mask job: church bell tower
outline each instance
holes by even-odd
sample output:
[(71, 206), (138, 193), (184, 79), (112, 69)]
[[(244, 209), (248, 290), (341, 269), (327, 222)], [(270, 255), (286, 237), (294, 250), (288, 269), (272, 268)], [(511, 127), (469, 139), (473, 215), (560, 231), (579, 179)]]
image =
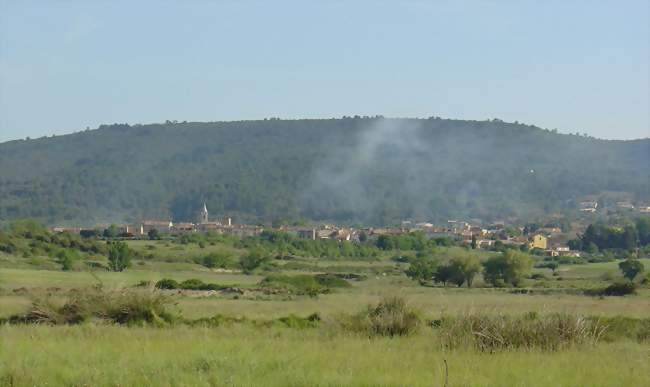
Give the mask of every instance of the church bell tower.
[(204, 202), (203, 207), (203, 208), (200, 213), (200, 222), (203, 223), (208, 223), (208, 212), (206, 204)]

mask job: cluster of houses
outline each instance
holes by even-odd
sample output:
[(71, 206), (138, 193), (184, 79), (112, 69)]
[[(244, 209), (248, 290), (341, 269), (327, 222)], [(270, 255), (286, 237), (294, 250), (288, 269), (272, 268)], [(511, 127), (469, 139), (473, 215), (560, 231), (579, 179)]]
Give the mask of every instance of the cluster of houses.
[(208, 211), (206, 205), (204, 204), (197, 223), (185, 222), (181, 222), (175, 223), (170, 220), (145, 220), (132, 224), (110, 225), (98, 225), (92, 228), (66, 227), (56, 227), (52, 228), (52, 232), (61, 232), (82, 233), (85, 231), (104, 230), (114, 226), (118, 235), (126, 237), (137, 237), (146, 236), (154, 230), (158, 233), (176, 235), (197, 232), (211, 232), (242, 237), (259, 235), (263, 230), (261, 226), (245, 225), (237, 225), (233, 224), (232, 219), (227, 217), (219, 221), (210, 221)]
[[(384, 235), (399, 235), (417, 231), (422, 233), (428, 238), (448, 237), (468, 245), (473, 245), (477, 248), (486, 249), (494, 246), (498, 243), (516, 245), (526, 245), (530, 248), (541, 249), (551, 256), (580, 256), (578, 251), (572, 251), (566, 246), (567, 236), (557, 227), (541, 228), (531, 235), (525, 236), (515, 236), (509, 235), (503, 222), (492, 223), (484, 226), (473, 225), (469, 222), (457, 220), (450, 220), (443, 226), (437, 226), (431, 223), (414, 223), (406, 220), (398, 227), (376, 228), (355, 228), (326, 225), (315, 227), (293, 226), (282, 226), (276, 229), (302, 238), (313, 240), (361, 241), (365, 238), (374, 238)], [(145, 220), (137, 223), (113, 226), (99, 225), (92, 229), (56, 227), (51, 231), (60, 232), (82, 233), (86, 231), (101, 230), (114, 226), (116, 234), (126, 237), (140, 237), (149, 235), (154, 230), (158, 233), (175, 235), (198, 232), (206, 232), (242, 237), (259, 235), (265, 230), (262, 226), (239, 224), (233, 224), (231, 217), (216, 221), (210, 221), (207, 207), (205, 203), (199, 214), (197, 223), (175, 223), (169, 220)]]
[(362, 234), (369, 238), (373, 238), (383, 235), (399, 235), (414, 232), (421, 232), (428, 238), (448, 237), (468, 245), (474, 244), (477, 248), (488, 249), (498, 243), (509, 245), (526, 245), (531, 249), (540, 249), (550, 256), (563, 256), (580, 257), (580, 252), (571, 250), (566, 245), (568, 238), (559, 227), (551, 227), (541, 228), (531, 235), (527, 236), (509, 236), (503, 223), (495, 223), (484, 226), (477, 226), (465, 221), (449, 220), (445, 226), (436, 226), (431, 223), (413, 223), (409, 221), (403, 221), (400, 227), (378, 228), (350, 228), (331, 225), (314, 228), (284, 226), (278, 230), (293, 234), (303, 238), (314, 240), (321, 239), (333, 239), (341, 241), (360, 241)]
[[(640, 204), (636, 206), (630, 201), (626, 200), (616, 202), (615, 208), (620, 210), (633, 211), (637, 211), (640, 213), (650, 213), (650, 206), (646, 204)], [(579, 211), (585, 213), (597, 213), (599, 206), (597, 200), (586, 200), (579, 203)], [(607, 207), (612, 208), (613, 206)]]

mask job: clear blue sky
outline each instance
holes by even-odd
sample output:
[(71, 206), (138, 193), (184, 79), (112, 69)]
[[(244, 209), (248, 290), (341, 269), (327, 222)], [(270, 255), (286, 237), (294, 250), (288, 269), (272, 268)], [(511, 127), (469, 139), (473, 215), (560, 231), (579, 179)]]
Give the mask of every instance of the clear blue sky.
[(571, 133), (578, 131), (602, 138), (629, 138), (650, 137), (650, 1), (344, 1), (40, 1), (0, 0), (0, 141), (71, 132), (112, 122), (147, 123), (169, 120), (192, 121), (316, 117), (339, 117), (343, 115), (428, 116), (468, 119), (500, 118), (507, 121), (518, 121)]

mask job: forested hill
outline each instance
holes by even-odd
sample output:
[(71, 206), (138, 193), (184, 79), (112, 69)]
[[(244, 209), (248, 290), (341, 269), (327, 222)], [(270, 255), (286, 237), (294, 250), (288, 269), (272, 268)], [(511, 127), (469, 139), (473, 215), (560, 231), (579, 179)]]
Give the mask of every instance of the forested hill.
[(466, 121), (438, 119), (347, 118), (322, 120), (277, 120), (139, 125), (105, 125), (96, 130), (55, 137), (0, 143), (0, 220), (30, 217), (52, 224), (92, 224), (96, 222), (118, 222), (144, 218), (171, 218), (175, 220), (192, 220), (204, 200), (212, 215), (231, 215), (238, 221), (265, 221), (281, 219), (304, 219), (381, 224), (408, 218), (416, 220), (440, 220), (448, 218), (501, 219), (512, 216), (526, 217), (558, 211), (575, 211), (579, 199), (609, 191), (627, 192), (631, 200), (650, 201), (650, 140), (608, 141), (573, 135), (564, 135), (530, 126), (499, 121)]

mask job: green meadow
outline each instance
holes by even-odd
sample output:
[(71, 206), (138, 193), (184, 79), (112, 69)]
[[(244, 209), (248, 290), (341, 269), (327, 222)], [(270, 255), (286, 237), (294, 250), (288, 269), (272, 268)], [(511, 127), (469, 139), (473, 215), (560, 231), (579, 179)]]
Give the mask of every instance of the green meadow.
[[(617, 261), (562, 265), (555, 271), (535, 267), (519, 287), (490, 287), (479, 274), (472, 287), (419, 283), (403, 274), (408, 264), (395, 259), (395, 250), (365, 258), (319, 258), (300, 256), (273, 258), (269, 267), (246, 274), (236, 267), (210, 268), (200, 264), (200, 257), (216, 253), (239, 259), (251, 249), (222, 241), (199, 244), (164, 241), (128, 241), (128, 245), (136, 254), (130, 268), (119, 273), (79, 266), (64, 272), (48, 254), (21, 255), (0, 253), (0, 319), (6, 322), (0, 326), (0, 385), (21, 386), (46, 385), (90, 386), (205, 386), (238, 385), (299, 386), (311, 385), (414, 386), (597, 386), (650, 385), (650, 288), (641, 284), (633, 296), (596, 296), (589, 292), (623, 280)], [(121, 324), (90, 318), (79, 324), (11, 323), (12, 317), (33, 314), (40, 301), (59, 306), (98, 287), (109, 292), (158, 294), (165, 298), (166, 309), (174, 318), (166, 322)], [(370, 307), (392, 297), (402, 299), (417, 318), (412, 331), (391, 335), (368, 333)], [(320, 273), (336, 273), (348, 277), (346, 286), (325, 287), (316, 292), (300, 292), (299, 282), (276, 289), (278, 278), (310, 280)], [(487, 347), (478, 347), (471, 342), (450, 347), (448, 334), (468, 325), (470, 339), (485, 321), (501, 329)], [(560, 338), (560, 346), (549, 349), (545, 344), (566, 333), (561, 326), (552, 326), (543, 338), (537, 330), (557, 315), (579, 325), (575, 338)], [(189, 280), (218, 285), (218, 290), (154, 289), (155, 283), (166, 278), (180, 283)], [(378, 324), (402, 324), (406, 314), (395, 315)], [(434, 250), (440, 257), (459, 252), (458, 246)], [(481, 251), (471, 253), (484, 260), (498, 253)], [(105, 258), (89, 253), (81, 259), (104, 262)], [(639, 260), (650, 268), (650, 259)]]

